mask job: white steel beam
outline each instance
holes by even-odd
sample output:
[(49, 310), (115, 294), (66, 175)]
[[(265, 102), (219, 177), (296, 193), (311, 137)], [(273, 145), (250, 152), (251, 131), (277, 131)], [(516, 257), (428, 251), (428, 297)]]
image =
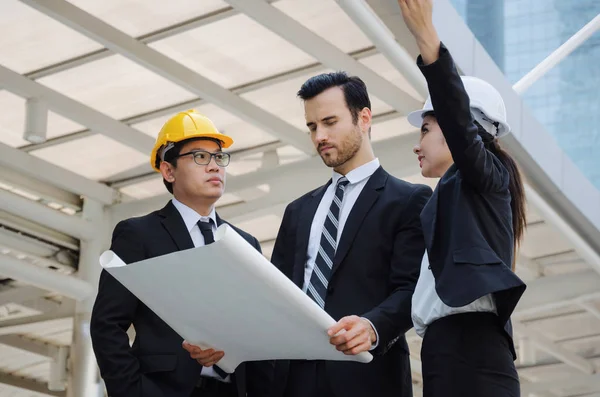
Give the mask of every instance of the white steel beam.
[(118, 195), (117, 191), (103, 184), (93, 181), (80, 175), (26, 153), (0, 142), (0, 167), (11, 169), (29, 177), (37, 180), (83, 196), (90, 197), (105, 204), (111, 204), (117, 199)]
[(582, 237), (554, 208), (550, 206), (546, 200), (535, 190), (530, 185), (524, 184), (525, 191), (528, 202), (532, 204), (548, 223), (553, 225), (558, 230), (562, 233), (565, 238), (569, 240), (578, 254), (595, 270), (600, 274), (600, 256), (596, 250), (585, 240)]
[[(592, 389), (600, 389), (600, 374), (587, 375), (583, 374), (573, 375), (572, 374), (567, 377), (548, 381), (538, 382), (533, 382), (521, 383), (521, 393), (524, 397), (531, 393), (535, 393), (549, 391), (563, 390), (568, 391), (575, 388), (584, 387)], [(581, 395), (578, 392), (577, 395)]]
[(87, 282), (75, 277), (58, 273), (58, 272), (29, 263), (8, 255), (0, 254), (0, 274), (23, 283), (47, 290), (55, 292), (67, 297), (80, 301), (90, 297), (94, 292), (94, 288), (91, 283)]
[(62, 397), (66, 397), (66, 393), (63, 391), (50, 391), (46, 384), (38, 382), (32, 379), (25, 378), (9, 374), (0, 372), (0, 383), (8, 385), (17, 388), (49, 396)]
[(513, 88), (517, 93), (521, 94), (563, 60), (596, 32), (600, 27), (600, 13), (562, 45), (541, 62), (514, 85)]
[[(144, 34), (135, 39), (141, 42), (148, 44), (181, 34), (201, 27), (216, 22), (235, 16), (239, 13), (231, 7), (227, 6), (217, 10), (207, 13), (159, 30)], [(38, 79), (47, 76), (65, 71), (88, 63), (102, 59), (112, 55), (112, 52), (105, 48), (79, 55), (52, 65), (47, 66), (31, 72), (25, 73), (25, 76), (32, 79)], [(278, 0), (268, 0), (266, 1), (273, 2)]]
[(31, 237), (18, 233), (12, 231), (5, 228), (0, 228), (0, 247), (10, 247), (22, 252), (40, 257), (48, 258), (54, 255), (59, 251), (58, 247), (52, 245)]
[[(269, 133), (309, 154), (314, 154), (314, 148), (305, 138), (304, 133), (288, 123), (206, 78), (170, 58), (138, 41), (99, 19), (63, 0), (20, 0), (24, 3), (51, 17), (118, 53), (217, 105), (246, 121), (256, 125)], [(150, 152), (151, 146), (144, 149), (145, 154)]]
[(20, 304), (25, 301), (29, 301), (41, 298), (49, 293), (48, 291), (36, 287), (30, 286), (21, 286), (19, 287), (6, 287), (0, 290), (0, 306), (12, 303)]
[[(77, 368), (77, 371), (71, 371), (68, 375), (68, 397), (92, 396), (98, 389), (98, 369), (93, 349), (89, 330), (95, 295), (90, 294), (87, 298), (76, 303), (75, 314), (73, 324), (72, 347), (70, 361), (70, 368)], [(84, 204), (84, 215), (93, 221), (96, 226), (97, 234), (93, 240), (81, 242), (79, 261), (79, 281), (89, 284), (97, 285), (102, 270), (98, 264), (98, 259), (103, 251), (110, 245), (111, 234), (109, 229), (110, 225), (103, 206), (99, 203), (87, 199)]]
[(575, 304), (577, 299), (590, 294), (599, 294), (600, 279), (600, 275), (596, 272), (592, 270), (587, 270), (581, 272), (541, 277), (529, 283), (526, 291), (516, 308), (513, 318), (518, 319), (522, 319), (526, 316), (534, 315), (541, 311)]
[(333, 69), (342, 69), (363, 79), (368, 87), (370, 92), (404, 115), (422, 106), (422, 102), (398, 88), (369, 68), (354, 59), (280, 10), (262, 0), (224, 0), (229, 4), (250, 17), (260, 24), (279, 35), (305, 52), (314, 57), (325, 65)]
[(81, 197), (77, 194), (60, 188), (53, 184), (57, 181), (47, 182), (43, 182), (38, 178), (27, 176), (23, 173), (11, 168), (6, 167), (0, 167), (0, 181), (17, 189), (25, 191), (40, 197), (42, 200), (59, 204), (72, 209), (77, 210), (81, 208)]
[(0, 335), (0, 344), (6, 345), (14, 348), (50, 358), (58, 351), (58, 346), (39, 340), (16, 334), (9, 334), (5, 335)]
[[(238, 95), (250, 92), (301, 76), (322, 71), (325, 67), (320, 63), (312, 63), (314, 64), (305, 65), (288, 70), (269, 77), (259, 79), (249, 83), (245, 83), (231, 88), (230, 91)], [(161, 117), (165, 117), (175, 113), (204, 105), (208, 102), (202, 98), (195, 98), (140, 114), (119, 120), (125, 124), (132, 125)], [(23, 151), (28, 152), (61, 144), (90, 136), (94, 133), (87, 130), (82, 130), (65, 135), (49, 139), (45, 143), (27, 145), (19, 148)], [(358, 60), (377, 54), (376, 50), (373, 46), (351, 52), (349, 55)]]
[[(63, 255), (57, 255), (50, 257), (44, 257), (33, 254), (17, 248), (13, 245), (9, 245), (0, 243), (0, 251), (4, 254), (10, 255), (28, 262), (40, 267), (50, 269), (55, 269), (63, 274), (72, 274), (75, 270), (74, 258), (67, 254)], [(57, 260), (60, 256), (61, 261)], [(25, 241), (26, 236), (23, 236)]]
[[(162, 28), (156, 31), (145, 34), (135, 38), (143, 43), (148, 44), (174, 36), (233, 16), (239, 13), (231, 7), (225, 7), (218, 10), (213, 11), (207, 14), (201, 15), (166, 28)], [(46, 66), (42, 68), (25, 74), (26, 78), (37, 79), (62, 72), (92, 62), (105, 58), (114, 54), (109, 49), (104, 48), (77, 56), (52, 65)]]
[(89, 239), (93, 237), (94, 233), (94, 229), (92, 224), (84, 219), (75, 215), (71, 216), (52, 209), (44, 205), (12, 193), (0, 189), (0, 209), (1, 209), (13, 214), (38, 223), (47, 227), (80, 239)]
[(385, 56), (388, 60), (406, 79), (422, 98), (428, 97), (428, 92), (425, 79), (417, 66), (413, 57), (396, 41), (394, 36), (384, 23), (364, 0), (335, 0), (339, 5), (360, 28), (375, 45), (379, 52)]
[(44, 327), (47, 326), (49, 327), (56, 324), (62, 324), (66, 321), (69, 321), (74, 316), (75, 308), (74, 301), (68, 300), (67, 302), (63, 302), (58, 310), (51, 312), (32, 316), (16, 318), (0, 322), (0, 335), (20, 333), (34, 333), (40, 329), (40, 326)]
[(78, 240), (72, 236), (65, 234), (46, 226), (44, 226), (35, 220), (29, 220), (22, 217), (21, 214), (17, 215), (4, 211), (0, 206), (0, 224), (5, 227), (28, 235), (34, 238), (38, 238), (53, 245), (75, 251), (75, 252), (79, 250)]
[(146, 154), (150, 153), (155, 141), (149, 136), (106, 115), (47, 87), (25, 77), (20, 74), (0, 65), (0, 85), (17, 95), (25, 98), (34, 97), (40, 97), (46, 100), (50, 109), (59, 114), (127, 146)]
[(566, 349), (549, 339), (544, 335), (527, 325), (513, 320), (513, 328), (516, 334), (527, 337), (535, 346), (572, 367), (586, 374), (592, 374), (595, 372), (595, 368), (592, 362)]
[(586, 300), (579, 300), (578, 299), (577, 304), (584, 309), (593, 316), (599, 320), (600, 320), (600, 309), (595, 305), (591, 302)]

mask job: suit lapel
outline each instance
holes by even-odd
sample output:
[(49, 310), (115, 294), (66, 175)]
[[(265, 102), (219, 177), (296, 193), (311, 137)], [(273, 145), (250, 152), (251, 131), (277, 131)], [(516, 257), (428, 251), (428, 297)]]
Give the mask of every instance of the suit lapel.
[(315, 214), (326, 190), (331, 183), (331, 179), (327, 184), (315, 190), (311, 195), (307, 197), (307, 201), (303, 205), (300, 211), (298, 224), (295, 252), (295, 257), (293, 269), (292, 280), (295, 284), (301, 288), (303, 287), (305, 266), (307, 258), (307, 252), (311, 229), (311, 227)]
[(338, 245), (332, 269), (332, 276), (337, 270), (347, 254), (356, 236), (356, 235), (369, 211), (378, 198), (381, 190), (384, 188), (388, 175), (381, 166), (371, 176), (356, 201), (345, 223)]
[(179, 211), (174, 206), (170, 200), (169, 203), (158, 213), (163, 217), (162, 224), (170, 235), (179, 250), (184, 250), (194, 248), (193, 242)]
[(426, 244), (426, 246), (430, 251), (433, 247), (433, 243), (435, 235), (436, 229), (439, 196), (439, 192), (443, 185), (448, 182), (448, 180), (456, 176), (457, 171), (457, 167), (454, 163), (442, 177), (434, 190), (432, 195), (422, 210), (420, 217)]

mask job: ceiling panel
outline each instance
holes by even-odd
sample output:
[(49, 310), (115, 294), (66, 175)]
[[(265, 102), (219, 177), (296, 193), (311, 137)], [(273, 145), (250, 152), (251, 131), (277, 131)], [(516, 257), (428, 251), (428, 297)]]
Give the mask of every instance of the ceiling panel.
[(47, 383), (50, 375), (50, 359), (44, 356), (44, 359), (40, 361), (30, 365), (25, 366), (22, 368), (14, 372), (13, 375), (21, 377), (25, 377), (31, 379), (35, 379), (41, 382)]
[(584, 357), (596, 357), (600, 356), (600, 334), (595, 336), (585, 337), (578, 339), (562, 342), (561, 341), (561, 345), (571, 351), (577, 352), (579, 354)]
[[(413, 87), (408, 82), (404, 76), (390, 63), (384, 55), (381, 54), (377, 54), (372, 56), (361, 59), (360, 62), (367, 66), (381, 76), (389, 81), (394, 85), (414, 98), (418, 100), (424, 101)], [(416, 66), (416, 59), (415, 64)]]
[(25, 114), (25, 99), (15, 95), (7, 91), (0, 91), (0, 109), (3, 109), (0, 113), (0, 141), (10, 146), (16, 147), (28, 144), (23, 138)]
[(46, 357), (42, 356), (23, 350), (14, 348), (6, 345), (0, 344), (0, 371), (5, 372), (12, 373), (24, 368), (48, 361)]
[(569, 251), (571, 247), (567, 239), (564, 238), (561, 234), (556, 232), (553, 227), (546, 223), (529, 226), (526, 230), (524, 236), (524, 242), (521, 248), (522, 253), (526, 256), (531, 258), (535, 258), (550, 255), (555, 253)]
[(150, 44), (150, 46), (222, 86), (229, 88), (260, 79), (301, 66), (315, 62), (314, 59), (245, 15), (241, 14)]
[(28, 6), (17, 0), (1, 0), (0, 31), (5, 33), (0, 36), (0, 64), (20, 73), (26, 73), (70, 58), (80, 54), (102, 48), (102, 46), (49, 17)]
[(236, 226), (257, 238), (260, 241), (265, 241), (275, 239), (281, 222), (281, 217), (274, 215), (267, 215), (246, 221), (237, 223)]
[(67, 0), (71, 3), (131, 36), (137, 37), (146, 33), (156, 31), (211, 12), (228, 6), (225, 2), (218, 0), (170, 0), (166, 2), (162, 0), (101, 0)]
[(274, 6), (299, 22), (319, 36), (347, 53), (356, 50), (372, 46), (371, 42), (360, 29), (337, 4), (334, 0), (282, 0), (274, 3)]
[(31, 154), (76, 173), (94, 180), (101, 180), (124, 169), (135, 167), (148, 161), (148, 156), (104, 136), (97, 134), (88, 137), (49, 147), (32, 151)]
[[(397, 136), (411, 133), (416, 131), (415, 127), (408, 123), (406, 117), (397, 117), (392, 119), (380, 122), (377, 122), (372, 125), (372, 141), (379, 141)], [(399, 155), (415, 156), (415, 164), (418, 164), (417, 157), (412, 151), (412, 146), (408, 147), (398, 147), (398, 151)], [(418, 144), (418, 137), (415, 135), (414, 145)]]
[(579, 337), (586, 337), (594, 335), (600, 335), (600, 319), (597, 318), (584, 311), (582, 312), (574, 313), (557, 317), (552, 317), (527, 323), (530, 327), (537, 330), (551, 339), (558, 342), (565, 340), (575, 339)]
[(0, 384), (0, 397), (48, 397), (48, 394), (43, 394), (14, 387), (4, 384)]
[(151, 197), (162, 194), (169, 193), (163, 183), (162, 178), (159, 178), (157, 174), (157, 177), (155, 178), (127, 186), (120, 189), (123, 194), (130, 196), (137, 199), (141, 199)]
[[(0, 109), (3, 109), (0, 113), (0, 141), (11, 146), (16, 147), (29, 144), (23, 137), (25, 126), (26, 100), (7, 91), (0, 91)], [(63, 134), (78, 131), (84, 129), (83, 126), (49, 110), (47, 122), (47, 138), (53, 138)]]
[(135, 115), (193, 98), (193, 94), (135, 63), (119, 55), (112, 56), (52, 75), (39, 79), (39, 82), (55, 90), (87, 105), (116, 119), (120, 119)]

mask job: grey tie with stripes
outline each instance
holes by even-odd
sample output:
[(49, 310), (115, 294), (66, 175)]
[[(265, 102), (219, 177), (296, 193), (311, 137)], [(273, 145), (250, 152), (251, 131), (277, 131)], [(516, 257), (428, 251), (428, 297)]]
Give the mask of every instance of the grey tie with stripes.
[(335, 191), (333, 200), (330, 206), (329, 211), (325, 220), (321, 237), (320, 244), (307, 290), (307, 294), (322, 308), (324, 308), (328, 285), (332, 270), (333, 262), (337, 246), (337, 240), (339, 217), (341, 207), (345, 189), (349, 182), (344, 176), (338, 180)]

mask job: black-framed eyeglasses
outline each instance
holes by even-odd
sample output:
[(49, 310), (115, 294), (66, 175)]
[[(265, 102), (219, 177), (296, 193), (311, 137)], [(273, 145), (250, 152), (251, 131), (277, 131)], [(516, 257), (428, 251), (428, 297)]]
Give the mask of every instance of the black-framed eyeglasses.
[(216, 164), (221, 167), (228, 167), (230, 160), (230, 154), (225, 152), (217, 152), (213, 153), (206, 151), (199, 150), (196, 150), (180, 154), (175, 157), (176, 158), (192, 154), (195, 163), (199, 165), (208, 165), (214, 156)]

